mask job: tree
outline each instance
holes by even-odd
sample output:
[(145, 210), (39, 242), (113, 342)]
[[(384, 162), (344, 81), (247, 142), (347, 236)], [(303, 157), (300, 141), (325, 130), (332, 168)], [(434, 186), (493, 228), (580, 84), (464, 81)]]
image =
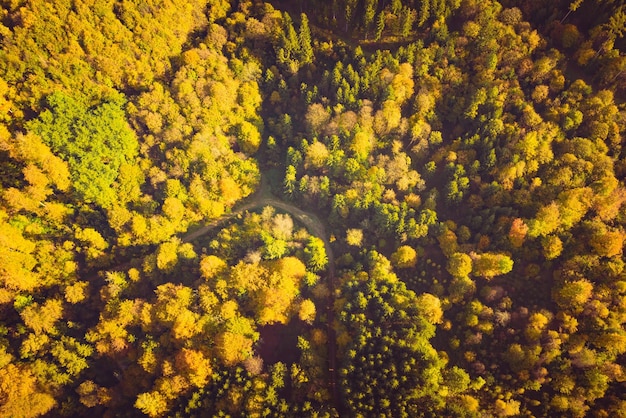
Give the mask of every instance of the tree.
[(442, 322), (443, 315), (443, 311), (441, 306), (441, 302), (439, 298), (429, 293), (425, 293), (419, 296), (418, 295), (416, 302), (418, 311), (429, 323), (433, 324), (437, 324)]
[(283, 183), (283, 189), (285, 194), (288, 198), (292, 198), (295, 190), (296, 190), (297, 179), (296, 174), (296, 169), (293, 165), (289, 165), (285, 171), (285, 177)]
[(167, 272), (171, 272), (176, 266), (178, 262), (178, 248), (180, 243), (177, 241), (172, 241), (170, 242), (166, 242), (160, 245), (157, 251), (156, 265), (158, 269)]
[(348, 32), (348, 28), (349, 28), (353, 18), (355, 10), (357, 6), (357, 0), (345, 0), (345, 22), (346, 26), (345, 27), (345, 31)]
[(111, 399), (111, 394), (109, 389), (98, 385), (91, 380), (87, 380), (82, 383), (77, 387), (76, 391), (80, 397), (80, 402), (88, 408), (92, 408), (98, 405), (106, 405)]
[(471, 273), (472, 269), (472, 260), (470, 256), (466, 254), (457, 252), (453, 254), (448, 258), (447, 270), (454, 278), (467, 277)]
[(508, 256), (504, 254), (488, 253), (481, 254), (474, 254), (473, 259), (473, 274), (477, 276), (487, 278), (485, 279), (490, 279), (496, 276), (505, 274), (511, 271), (513, 267), (513, 260)]
[(13, 364), (9, 364), (0, 369), (0, 416), (5, 417), (36, 417), (44, 414), (51, 410), (55, 404), (54, 398), (48, 393), (42, 391), (39, 387), (37, 380), (30, 369), (24, 366), (17, 366)]
[(187, 348), (183, 348), (175, 357), (175, 364), (178, 371), (183, 374), (190, 383), (194, 386), (200, 388), (204, 387), (208, 382), (212, 372), (211, 362), (201, 351)]
[(49, 95), (46, 101), (48, 109), (41, 113), (38, 118), (28, 124), (28, 128), (39, 135), (55, 154), (61, 155), (68, 164), (74, 188), (82, 199), (95, 203), (103, 207), (109, 207), (114, 199), (113, 184), (123, 163), (131, 163), (138, 150), (137, 138), (126, 121), (126, 116), (123, 109), (124, 99), (120, 94), (94, 107), (90, 107), (83, 96), (76, 98), (60, 92)]
[(300, 64), (307, 64), (312, 62), (314, 56), (314, 52), (311, 43), (311, 37), (309, 25), (308, 18), (303, 12), (301, 15), (301, 20), (298, 37), (300, 50)]
[(520, 402), (512, 399), (505, 402), (505, 401), (499, 399), (495, 401), (494, 407), (495, 411), (498, 416), (505, 417), (518, 415), (520, 411)]
[(543, 249), (544, 255), (547, 260), (551, 260), (556, 258), (562, 253), (563, 245), (561, 239), (556, 235), (549, 235), (542, 238), (541, 242)]
[(108, 244), (98, 231), (92, 228), (77, 228), (75, 234), (75, 238), (83, 244), (83, 248), (88, 261), (96, 260), (104, 255), (104, 251), (108, 246)]
[(458, 251), (458, 245), (457, 238), (456, 234), (452, 231), (446, 228), (437, 238), (441, 249), (446, 256), (450, 256)]
[(37, 303), (34, 303), (28, 306), (20, 313), (25, 325), (33, 330), (36, 334), (47, 333), (53, 333), (55, 330), (55, 324), (62, 318), (63, 312), (63, 305), (61, 300), (57, 299), (48, 299), (41, 305)]
[(561, 309), (566, 309), (575, 312), (581, 312), (585, 303), (590, 299), (593, 293), (593, 287), (592, 283), (585, 279), (579, 279), (581, 280), (567, 281), (553, 291), (553, 299)]
[(560, 226), (560, 216), (559, 207), (556, 202), (552, 202), (551, 204), (541, 207), (537, 213), (536, 217), (528, 222), (528, 235), (532, 237), (545, 236), (555, 231)]
[(396, 250), (391, 256), (391, 260), (394, 265), (399, 268), (411, 268), (415, 266), (417, 262), (417, 253), (411, 246), (403, 245)]
[(377, 19), (376, 20), (376, 29), (374, 39), (374, 41), (379, 41), (381, 38), (385, 28), (385, 24), (386, 16), (384, 11), (381, 11), (378, 15)]
[[(436, 297), (432, 295), (424, 295), (421, 301), (412, 291), (407, 290), (403, 282), (379, 272), (388, 261), (379, 255), (371, 254), (376, 260), (369, 273), (365, 272), (350, 273), (344, 279), (341, 299), (344, 303), (338, 318), (352, 337), (343, 353), (342, 367), (339, 374), (349, 415), (372, 415), (389, 414), (393, 416), (407, 416), (418, 411), (423, 402), (427, 402), (434, 407), (440, 399), (439, 392), (443, 371), (443, 363), (428, 340), (434, 335), (435, 327), (423, 315), (430, 316), (430, 320), (437, 321), (440, 312), (437, 308)], [(420, 305), (426, 309), (421, 313)]]
[(306, 150), (305, 167), (312, 167), (318, 169), (326, 167), (328, 159), (330, 154), (327, 148), (323, 143), (318, 141), (314, 141)]
[(233, 205), (237, 201), (242, 197), (241, 189), (239, 185), (231, 176), (226, 176), (221, 178), (219, 183), (221, 194), (222, 199), (225, 204), (229, 206)]
[(540, 312), (536, 312), (530, 315), (527, 326), (525, 330), (525, 335), (529, 341), (535, 341), (539, 340), (547, 325), (549, 324), (550, 320), (545, 314)]
[(348, 245), (359, 247), (361, 246), (363, 238), (363, 230), (361, 229), (348, 229), (346, 232), (346, 241)]
[(217, 351), (219, 357), (225, 365), (232, 366), (245, 360), (251, 356), (253, 340), (241, 334), (227, 331), (219, 334), (216, 341)]
[(363, 15), (363, 26), (365, 33), (366, 40), (367, 39), (370, 27), (374, 19), (378, 5), (378, 0), (365, 0), (365, 9)]
[(248, 121), (244, 120), (239, 123), (237, 127), (237, 139), (242, 151), (247, 154), (254, 154), (258, 149), (262, 141), (261, 133), (257, 127), (252, 123)]
[[(408, 7), (403, 7), (400, 13), (400, 29), (402, 37), (408, 37), (413, 27), (413, 23), (415, 22), (416, 14), (414, 10)], [(425, 1), (423, 0), (423, 4)]]
[(509, 235), (509, 239), (512, 245), (516, 248), (520, 248), (523, 244), (525, 238), (529, 228), (528, 227), (521, 218), (515, 218), (512, 223), (510, 228)]
[(216, 277), (225, 272), (228, 266), (225, 261), (218, 257), (214, 255), (209, 255), (207, 256), (203, 256), (200, 262), (200, 271), (202, 275), (206, 280), (210, 280)]
[(604, 25), (611, 38), (622, 38), (626, 33), (626, 8), (622, 5), (613, 13), (611, 15), (608, 22)]
[(84, 281), (80, 281), (66, 287), (64, 292), (65, 300), (70, 303), (73, 304), (79, 303), (85, 300), (88, 295), (88, 289), (89, 283)]
[(612, 257), (621, 254), (626, 234), (622, 231), (607, 231), (603, 233), (599, 232), (593, 235), (590, 241), (591, 246), (596, 254), (606, 257)]
[(561, 20), (560, 23), (563, 23), (570, 14), (578, 9), (583, 2), (585, 0), (575, 0), (571, 2), (568, 8), (568, 12), (565, 15)]
[(314, 302), (309, 299), (304, 299), (300, 304), (299, 312), (298, 313), (299, 319), (308, 323), (312, 323), (315, 318), (316, 312), (316, 308)]
[[(444, 382), (448, 387), (452, 394), (457, 394), (462, 393), (466, 391), (470, 385), (470, 377), (464, 369), (454, 366), (444, 372)], [(469, 410), (477, 408), (469, 408)]]
[(322, 133), (326, 128), (330, 120), (330, 116), (328, 112), (324, 106), (320, 103), (312, 103), (308, 108), (305, 117), (306, 122), (309, 130), (311, 134), (315, 137)]
[(38, 286), (37, 276), (33, 271), (37, 263), (35, 250), (36, 246), (35, 242), (25, 238), (19, 228), (7, 222), (8, 215), (2, 210), (0, 211), (0, 282), (5, 289), (10, 289), (16, 291), (31, 291)]
[(142, 393), (138, 395), (134, 406), (145, 414), (151, 417), (157, 417), (163, 415), (169, 408), (166, 399), (157, 391)]
[(317, 272), (325, 269), (328, 263), (328, 259), (326, 253), (324, 242), (319, 238), (311, 236), (308, 240), (304, 251), (307, 261), (307, 265), (309, 269), (314, 272)]

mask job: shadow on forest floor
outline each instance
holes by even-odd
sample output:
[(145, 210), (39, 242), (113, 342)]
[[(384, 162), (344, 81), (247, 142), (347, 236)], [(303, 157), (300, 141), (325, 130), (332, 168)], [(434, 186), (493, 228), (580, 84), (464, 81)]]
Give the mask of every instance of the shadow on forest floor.
[(291, 321), (288, 325), (276, 324), (259, 327), (260, 338), (256, 352), (263, 360), (264, 364), (271, 365), (281, 361), (287, 365), (299, 362), (300, 351), (297, 346), (298, 338), (305, 325), (299, 321)]

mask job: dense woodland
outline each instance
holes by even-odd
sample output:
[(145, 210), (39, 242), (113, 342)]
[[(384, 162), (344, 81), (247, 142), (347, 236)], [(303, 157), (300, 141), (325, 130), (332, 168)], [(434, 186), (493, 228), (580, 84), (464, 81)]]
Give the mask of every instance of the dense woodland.
[(297, 0), (0, 0), (0, 417), (62, 416), (149, 417), (626, 417), (626, 269), (623, 250), (626, 239), (626, 3), (622, 0)]

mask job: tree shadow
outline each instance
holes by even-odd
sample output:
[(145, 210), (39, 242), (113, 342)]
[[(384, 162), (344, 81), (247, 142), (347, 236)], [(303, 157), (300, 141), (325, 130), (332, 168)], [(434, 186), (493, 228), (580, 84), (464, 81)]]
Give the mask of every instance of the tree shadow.
[(294, 320), (287, 325), (279, 324), (266, 325), (258, 328), (260, 335), (259, 344), (258, 342), (256, 352), (263, 360), (266, 365), (271, 365), (280, 362), (287, 364), (297, 363), (299, 360), (300, 351), (297, 346), (298, 340), (298, 336), (301, 335), (305, 325), (302, 321)]

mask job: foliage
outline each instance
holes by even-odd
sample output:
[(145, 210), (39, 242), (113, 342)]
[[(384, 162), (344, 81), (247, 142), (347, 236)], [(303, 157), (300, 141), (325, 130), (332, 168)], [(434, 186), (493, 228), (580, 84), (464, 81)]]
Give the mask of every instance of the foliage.
[(85, 98), (73, 98), (61, 92), (56, 92), (47, 97), (46, 102), (48, 109), (41, 113), (38, 120), (29, 124), (28, 128), (39, 135), (52, 151), (63, 158), (69, 165), (73, 186), (82, 199), (108, 208), (113, 201), (112, 185), (118, 177), (122, 163), (132, 163), (137, 153), (138, 145), (136, 137), (126, 121), (126, 116), (122, 108), (123, 102), (119, 96), (96, 106), (90, 106), (85, 102)]
[(625, 296), (626, 197), (624, 4), (610, 1), (427, 0), (260, 1), (193, 0), (126, 2), (1, 1), (0, 31), (0, 416), (405, 416), (617, 416), (624, 410)]

